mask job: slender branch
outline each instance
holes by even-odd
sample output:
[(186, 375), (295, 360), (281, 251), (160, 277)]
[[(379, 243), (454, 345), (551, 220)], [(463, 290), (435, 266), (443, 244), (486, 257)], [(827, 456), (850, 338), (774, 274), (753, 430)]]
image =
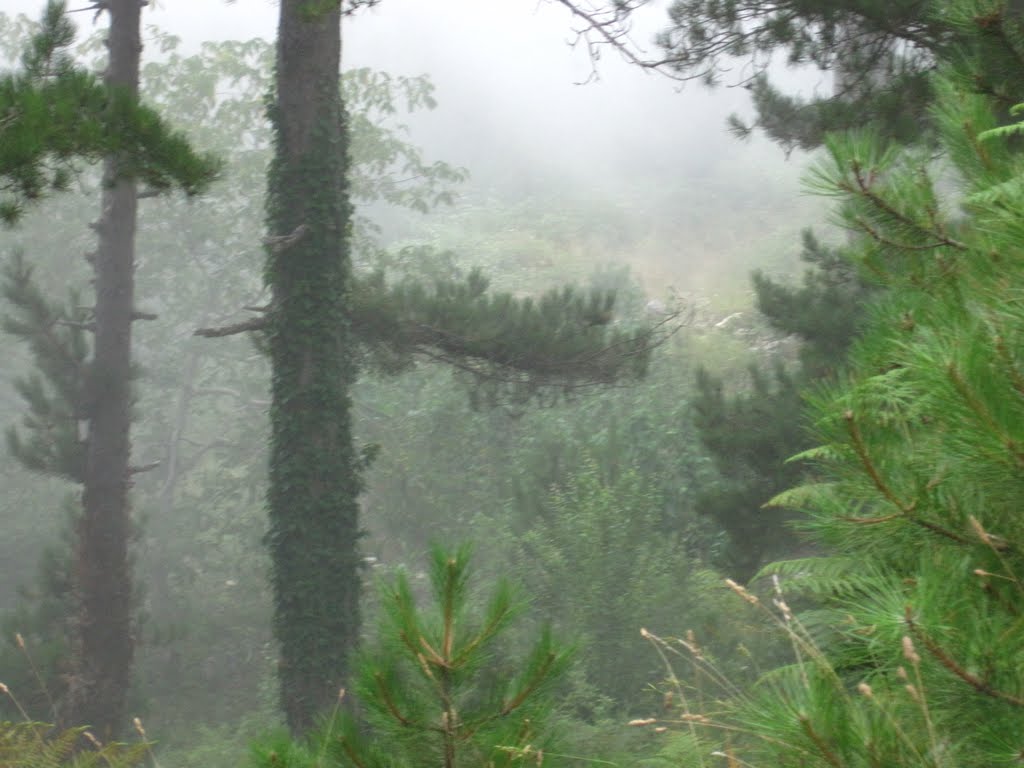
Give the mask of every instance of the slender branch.
[(544, 678), (546, 676), (556, 657), (554, 653), (549, 652), (541, 665), (530, 680), (513, 699), (503, 705), (501, 709), (501, 716), (507, 715), (522, 705)]
[[(586, 10), (572, 0), (553, 0), (567, 9), (575, 17), (583, 22), (584, 26), (576, 31), (576, 40), (572, 43), (573, 47), (582, 40), (586, 43), (587, 51), (592, 63), (592, 70), (588, 82), (597, 78), (596, 63), (600, 56), (599, 45), (608, 45), (618, 52), (628, 63), (646, 70), (653, 70), (673, 80), (686, 81), (704, 77), (707, 72), (687, 75), (667, 67), (677, 61), (677, 57), (673, 56), (657, 59), (647, 59), (638, 54), (629, 40), (630, 27), (629, 16), (632, 12), (645, 4), (647, 0), (617, 4), (614, 8), (606, 10)], [(591, 33), (595, 33), (601, 39), (597, 42), (591, 39)]]
[(215, 327), (201, 328), (194, 331), (194, 335), (206, 338), (216, 338), (229, 336), (249, 332), (264, 330), (268, 324), (265, 317), (260, 317), (225, 326)]
[(420, 636), (419, 640), (422, 647), (430, 656), (430, 662), (443, 669), (448, 668), (450, 663), (436, 651), (425, 637)]
[(873, 239), (879, 243), (903, 250), (916, 251), (931, 251), (949, 244), (943, 241), (931, 242), (919, 244), (906, 243), (897, 241), (883, 234), (869, 223), (862, 217), (859, 216), (854, 218), (854, 222), (867, 234)]
[(1004, 447), (1014, 458), (1018, 466), (1024, 465), (1024, 453), (1019, 448), (1015, 439), (1004, 431), (984, 403), (977, 397), (961, 374), (956, 365), (952, 362), (947, 365), (947, 372), (957, 392), (970, 408), (981, 420), (985, 425), (1002, 443)]
[(86, 322), (67, 320), (57, 320), (56, 324), (61, 326), (78, 329), (89, 332), (95, 332), (96, 327), (94, 322)]
[(899, 499), (881, 476), (867, 452), (865, 444), (852, 410), (846, 410), (844, 416), (853, 445), (855, 451), (862, 465), (873, 483), (883, 496), (905, 514), (912, 512), (915, 507), (914, 503), (907, 504)]
[(381, 699), (384, 703), (394, 718), (404, 726), (412, 726), (413, 722), (404, 716), (398, 709), (388, 691), (381, 674), (376, 672), (374, 677)]
[[(401, 345), (414, 353), (468, 372), (480, 380), (512, 384), (552, 384), (568, 391), (614, 383), (615, 371), (602, 369), (602, 361), (627, 359), (646, 353), (663, 343), (680, 329), (681, 324), (665, 329), (678, 318), (681, 313), (673, 312), (640, 334), (624, 338), (571, 358), (534, 356), (528, 349), (516, 357), (498, 357), (487, 349), (488, 343), (497, 340), (464, 337), (435, 326), (413, 322), (403, 329)], [(367, 324), (356, 320), (357, 329)]]
[(846, 182), (839, 185), (848, 191), (861, 194), (879, 209), (899, 222), (920, 232), (930, 234), (937, 240), (939, 245), (950, 247), (960, 250), (968, 250), (968, 246), (962, 242), (947, 236), (942, 232), (925, 226), (898, 209), (882, 197), (873, 187), (873, 178), (866, 174), (859, 161), (854, 160), (851, 164), (856, 186), (852, 189)]
[(814, 729), (806, 715), (800, 715), (799, 718), (801, 725), (808, 736), (814, 743), (820, 753), (828, 763), (836, 768), (842, 768), (842, 763), (838, 756), (829, 747), (818, 733)]
[(865, 517), (843, 516), (839, 518), (844, 521), (859, 524), (870, 525), (888, 522), (904, 516), (903, 513), (893, 513), (893, 514), (877, 517)]
[(937, 524), (915, 515), (916, 501), (908, 503), (902, 502), (881, 476), (867, 451), (864, 441), (852, 411), (847, 410), (844, 415), (855, 451), (862, 465), (876, 487), (886, 499), (900, 510), (901, 514), (860, 520), (853, 517), (852, 521), (874, 524), (902, 516), (909, 521), (934, 533), (961, 544), (970, 544), (969, 540)]
[(269, 235), (263, 238), (263, 243), (265, 247), (273, 253), (277, 254), (296, 244), (308, 233), (309, 229), (308, 224), (302, 223), (295, 228), (292, 232), (286, 235), (281, 235), (275, 236)]
[(499, 614), (485, 627), (481, 629), (473, 639), (464, 647), (459, 655), (452, 662), (453, 665), (460, 665), (466, 661), (476, 650), (479, 646), (492, 636), (508, 615), (509, 611), (505, 610)]
[(948, 670), (972, 687), (981, 694), (1007, 702), (1015, 706), (1024, 708), (1024, 699), (995, 688), (988, 682), (980, 678), (962, 667), (952, 657), (924, 632), (914, 620), (911, 608), (908, 604), (905, 609), (905, 621), (910, 631), (941, 664)]
[(341, 746), (347, 756), (357, 768), (368, 768), (362, 760), (360, 756), (348, 741), (343, 736), (340, 740)]

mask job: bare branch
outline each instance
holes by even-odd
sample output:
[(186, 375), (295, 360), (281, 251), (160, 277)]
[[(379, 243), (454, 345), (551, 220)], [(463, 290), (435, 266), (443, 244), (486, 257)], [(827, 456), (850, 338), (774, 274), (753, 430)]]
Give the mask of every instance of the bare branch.
[(585, 8), (583, 0), (548, 0), (563, 5), (582, 24), (574, 29), (575, 38), (570, 45), (574, 47), (581, 43), (585, 46), (593, 67), (587, 81), (598, 80), (597, 63), (600, 59), (602, 47), (611, 47), (629, 63), (646, 70), (654, 70), (673, 80), (684, 81), (703, 77), (705, 73), (686, 75), (670, 67), (676, 57), (656, 58), (646, 58), (642, 48), (629, 38), (632, 30), (631, 16), (633, 12), (648, 4), (649, 0), (627, 0), (613, 3), (610, 7)]
[(57, 320), (55, 324), (71, 328), (75, 328), (89, 332), (95, 332), (95, 323), (91, 322), (83, 322), (67, 320)]
[(265, 247), (273, 253), (277, 254), (296, 244), (300, 239), (306, 235), (309, 229), (304, 222), (295, 228), (290, 234), (274, 236), (269, 235), (263, 238), (263, 243)]
[(194, 331), (194, 335), (206, 338), (216, 338), (229, 336), (249, 332), (264, 330), (267, 326), (267, 321), (265, 317), (260, 317), (230, 325), (218, 327), (201, 328)]

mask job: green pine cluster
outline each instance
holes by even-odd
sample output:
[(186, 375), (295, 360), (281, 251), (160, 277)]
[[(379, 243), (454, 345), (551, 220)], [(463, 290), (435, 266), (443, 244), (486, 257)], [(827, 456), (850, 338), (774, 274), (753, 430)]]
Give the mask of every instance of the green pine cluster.
[[(1024, 198), (1018, 124), (1010, 123), (1023, 94), (1024, 24), (1010, 7), (984, 0), (964, 0), (941, 7), (942, 19), (966, 42), (932, 81), (937, 97), (931, 115), (947, 164), (937, 164), (931, 152), (902, 148), (869, 131), (833, 137), (810, 178), (813, 190), (836, 197), (842, 222), (859, 235), (854, 263), (882, 289), (870, 304), (865, 328), (839, 381), (819, 387), (812, 401), (814, 447), (802, 456), (812, 462), (817, 480), (785, 492), (775, 502), (806, 514), (805, 529), (832, 554), (774, 567), (776, 592), (761, 597), (733, 584), (752, 610), (771, 614), (793, 643), (795, 662), (765, 674), (760, 685), (732, 698), (732, 713), (682, 714), (686, 728), (727, 725), (735, 736), (718, 746), (731, 764), (785, 766), (989, 766), (1018, 764), (1024, 751), (1024, 692), (1021, 609), (1024, 602), (1024, 529), (1021, 516), (1024, 367), (1024, 310), (1017, 296), (1024, 284), (1020, 255)], [(801, 614), (794, 599), (807, 590), (827, 597), (825, 607)], [(678, 743), (707, 746), (686, 731)]]
[(6, 432), (10, 454), (29, 470), (81, 483), (84, 479), (85, 449), (79, 430), (79, 422), (87, 418), (85, 393), (90, 345), (87, 338), (88, 317), (74, 291), (65, 303), (53, 302), (45, 296), (33, 279), (32, 269), (17, 252), (0, 271), (0, 293), (12, 309), (0, 317), (0, 328), (27, 344), (38, 364), (38, 372), (15, 380), (15, 386), (29, 408), (20, 431), (12, 427)]
[(774, 331), (800, 340), (797, 365), (788, 367), (778, 359), (769, 371), (751, 364), (748, 379), (738, 385), (704, 368), (698, 369), (694, 417), (702, 443), (712, 457), (720, 478), (700, 488), (697, 507), (727, 533), (729, 541), (718, 565), (731, 576), (745, 583), (770, 561), (795, 555), (805, 548), (790, 528), (797, 516), (791, 508), (763, 506), (774, 496), (799, 482), (807, 470), (803, 464), (788, 459), (810, 447), (803, 416), (803, 391), (815, 382), (832, 379), (842, 366), (843, 360), (861, 325), (864, 304), (876, 289), (861, 277), (842, 249), (825, 246), (810, 231), (804, 233), (801, 258), (808, 266), (800, 287), (781, 285), (759, 271), (752, 275), (757, 307)]
[(668, 318), (656, 327), (626, 329), (613, 325), (616, 296), (613, 291), (581, 291), (570, 286), (550, 290), (536, 299), (489, 291), (489, 280), (478, 270), (432, 280), (406, 279), (388, 284), (384, 270), (354, 278), (351, 315), (354, 331), (372, 366), (390, 373), (409, 368), (418, 356), (444, 362), (472, 376), (475, 394), (490, 402), (501, 400), (525, 401), (537, 396), (557, 394), (644, 377), (653, 350), (669, 325)]
[[(284, 234), (268, 240), (271, 278), (275, 269), (296, 271), (281, 279), (282, 291), (304, 292), (303, 299), (281, 303), (288, 309), (265, 315), (263, 349), (291, 359), (290, 372), (304, 371), (294, 360), (308, 341), (318, 352), (317, 359), (337, 373), (339, 359), (345, 375), (326, 372), (303, 403), (307, 417), (318, 427), (337, 417), (336, 433), (346, 435), (345, 414), (326, 406), (344, 401), (344, 389), (358, 370), (404, 371), (417, 359), (441, 360), (468, 376), (472, 400), (484, 404), (531, 398), (560, 399), (580, 388), (642, 376), (661, 334), (650, 330), (628, 331), (613, 321), (614, 297), (607, 291), (554, 290), (535, 300), (488, 292), (487, 281), (478, 273), (388, 283), (383, 272), (352, 273), (336, 246), (294, 219), (280, 225)], [(321, 685), (322, 669), (340, 669), (358, 633), (359, 531), (354, 510), (360, 483), (355, 474), (368, 461), (368, 452), (332, 450), (308, 440), (310, 424), (281, 409), (285, 446), (275, 472), (292, 473), (275, 497), (284, 518), (267, 539), (273, 549), (283, 540), (279, 532), (309, 527), (313, 547), (297, 546), (294, 561), (282, 567), (282, 580), (303, 617), (340, 587), (346, 594), (314, 613), (322, 635), (293, 617), (281, 621), (281, 633), (291, 638), (292, 660), (283, 666), (318, 690), (332, 692), (334, 684)], [(87, 416), (91, 314), (75, 296), (65, 305), (48, 300), (33, 279), (32, 268), (19, 256), (4, 271), (4, 294), (10, 305), (5, 328), (28, 344), (39, 371), (18, 384), (29, 410), (19, 429), (8, 432), (13, 454), (31, 470), (80, 482), (84, 460), (83, 419)], [(355, 142), (349, 180), (361, 201), (381, 200), (419, 210), (449, 198), (449, 185), (465, 174), (442, 163), (427, 163), (397, 133), (372, 123), (364, 112), (392, 113), (397, 99), (431, 106), (430, 82), (355, 70), (340, 93), (360, 111), (337, 128), (344, 138), (325, 133), (310, 162), (286, 181), (306, 185), (290, 194), (271, 192), (272, 210), (279, 211), (280, 200), (313, 202), (319, 213), (336, 216), (339, 206), (329, 200), (337, 185), (329, 181), (345, 166), (345, 155), (335, 150), (350, 138)], [(33, 50), (45, 48), (43, 41), (57, 51), (71, 43), (71, 29), (54, 4)], [(251, 124), (247, 130), (260, 148), (271, 139), (261, 120), (253, 120), (267, 84), (258, 89), (261, 97), (232, 106)], [(353, 241), (363, 262), (380, 258), (364, 221), (355, 221)], [(424, 176), (417, 184), (396, 184), (386, 171), (396, 165)], [(249, 42), (240, 49), (259, 64), (266, 64), (273, 47)], [(301, 503), (299, 488), (322, 498), (322, 516)], [(44, 579), (47, 606), (62, 605), (63, 594), (50, 594), (50, 578)], [(268, 69), (256, 67), (245, 76), (266, 83)], [(325, 219), (328, 236), (349, 228)], [(149, 164), (161, 159), (156, 144), (146, 149)], [(324, 477), (333, 490), (331, 495), (314, 493)], [(200, 123), (210, 115), (200, 110), (188, 117)], [(187, 62), (173, 61), (167, 67), (190, 71)], [(339, 557), (339, 539), (350, 550), (347, 558)], [(64, 57), (62, 67), (86, 78)], [(323, 156), (338, 157), (337, 167), (321, 162)], [(347, 200), (340, 201), (341, 217), (349, 216)], [(328, 459), (341, 461), (344, 471), (328, 466)], [(317, 707), (302, 695), (305, 713)], [(289, 395), (281, 397), (294, 407), (300, 399)], [(309, 558), (311, 550), (324, 554), (320, 561)], [(348, 508), (347, 523), (335, 512)], [(83, 150), (77, 156), (86, 161), (92, 157)], [(346, 632), (350, 641), (335, 642)], [(345, 345), (336, 342), (347, 331)]]
[[(957, 28), (932, 12), (929, 0), (841, 0), (834, 2), (747, 0), (675, 0), (668, 8), (669, 23), (656, 38), (662, 54), (657, 64), (684, 79), (698, 78), (710, 84), (743, 84), (750, 92), (755, 112), (754, 121), (731, 117), (731, 128), (742, 137), (757, 129), (788, 150), (818, 148), (829, 132), (872, 124), (888, 137), (901, 142), (917, 141), (933, 96), (930, 75), (938, 60), (959, 43)], [(782, 61), (791, 66), (815, 67), (836, 77), (833, 93), (808, 97), (791, 94), (768, 70), (769, 63)], [(745, 61), (741, 68), (735, 67), (737, 59)]]
[[(430, 610), (420, 608), (421, 586), (406, 573), (399, 573), (381, 592), (383, 611), (377, 636), (356, 658), (352, 692), (340, 691), (342, 709), (314, 737), (302, 743), (286, 738), (268, 741), (256, 749), (254, 764), (263, 768), (321, 766), (368, 768), (438, 766), (445, 768), (470, 768), (476, 766), (557, 765), (562, 755), (548, 751), (554, 737), (551, 720), (553, 687), (562, 680), (572, 656), (572, 648), (559, 645), (545, 628), (522, 659), (511, 658), (506, 633), (523, 608), (506, 582), (497, 584), (481, 611), (474, 598), (469, 545), (450, 551), (435, 547), (430, 557), (429, 588)], [(354, 707), (346, 699), (354, 695)]]
[(74, 176), (76, 162), (97, 161), (112, 153), (123, 153), (127, 158), (124, 169), (157, 192), (178, 188), (191, 195), (204, 190), (220, 166), (214, 158), (196, 153), (181, 133), (173, 130), (153, 109), (137, 104), (129, 95), (110, 90), (96, 75), (76, 65), (67, 51), (74, 41), (75, 29), (65, 13), (65, 2), (50, 0), (43, 15), (40, 31), (33, 38), (22, 59), (22, 69), (0, 76), (0, 189), (0, 220), (9, 225), (21, 218), (25, 204), (42, 198), (47, 192), (67, 189)]

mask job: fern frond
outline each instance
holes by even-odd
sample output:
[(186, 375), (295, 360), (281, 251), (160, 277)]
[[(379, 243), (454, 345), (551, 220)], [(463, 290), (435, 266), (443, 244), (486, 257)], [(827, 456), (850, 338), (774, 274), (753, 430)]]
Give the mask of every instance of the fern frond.
[(784, 592), (820, 597), (839, 597), (860, 594), (877, 587), (883, 578), (874, 568), (866, 568), (863, 560), (841, 557), (809, 557), (776, 562), (766, 566), (760, 570), (754, 579), (777, 577)]
[(148, 743), (135, 744), (110, 743), (97, 748), (87, 744), (84, 727), (71, 728), (60, 731), (46, 724), (33, 722), (0, 722), (0, 768), (101, 768), (133, 768), (142, 764), (148, 751)]
[(1021, 134), (1024, 130), (1024, 123), (1017, 123), (1001, 126), (982, 131), (977, 135), (977, 139), (982, 141), (999, 138), (1005, 138)]
[[(984, 206), (992, 206), (1021, 200), (1024, 195), (1024, 176), (1018, 175), (998, 184), (986, 188), (967, 196), (966, 201), (969, 205)], [(1016, 133), (1024, 132), (1024, 122), (1011, 127), (1021, 127)]]
[[(799, 510), (808, 510), (816, 507), (823, 497), (830, 495), (835, 487), (835, 483), (808, 483), (781, 492), (762, 505), (764, 507), (778, 507)], [(813, 449), (800, 455), (812, 454), (817, 449)], [(825, 455), (822, 453), (817, 456)]]

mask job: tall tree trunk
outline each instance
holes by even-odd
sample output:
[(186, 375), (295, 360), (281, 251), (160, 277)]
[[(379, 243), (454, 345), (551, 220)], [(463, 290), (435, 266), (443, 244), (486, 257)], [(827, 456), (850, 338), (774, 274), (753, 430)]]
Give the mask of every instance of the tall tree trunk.
[[(131, 339), (134, 284), (134, 245), (137, 203), (136, 183), (118, 174), (120, 159), (113, 155), (105, 159), (100, 218), (97, 224), (98, 248), (92, 259), (95, 273), (95, 343), (85, 412), (89, 424), (82, 515), (77, 526), (75, 583), (77, 612), (73, 636), (73, 672), (63, 718), (68, 724), (89, 724), (101, 738), (115, 736), (125, 728), (125, 704), (134, 654), (132, 577), (128, 553), (131, 525), (128, 499), (131, 403)], [(140, 49), (140, 0), (105, 0), (111, 19), (107, 39), (109, 62), (105, 77), (108, 86), (138, 96)]]
[(272, 306), (268, 315), (269, 347), (272, 366), (271, 446), (268, 499), (269, 523), (267, 542), (271, 556), (275, 608), (274, 631), (280, 646), (279, 676), (281, 703), (291, 730), (301, 734), (332, 707), (346, 678), (359, 630), (358, 494), (360, 489), (358, 463), (352, 440), (349, 389), (356, 375), (347, 308), (351, 265), (347, 246), (351, 215), (346, 186), (347, 142), (340, 92), (340, 2), (328, 0), (281, 0), (276, 72), (276, 100), (270, 112), (275, 131), (275, 155), (268, 177), (268, 237), (266, 279), (272, 290)]

